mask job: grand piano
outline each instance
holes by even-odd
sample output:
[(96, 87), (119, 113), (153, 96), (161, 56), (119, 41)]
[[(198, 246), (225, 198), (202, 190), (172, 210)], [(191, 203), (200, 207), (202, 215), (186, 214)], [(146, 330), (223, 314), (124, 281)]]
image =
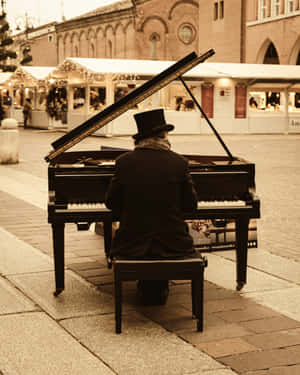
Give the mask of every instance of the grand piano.
[[(176, 79), (181, 81), (226, 152), (226, 156), (206, 155), (184, 155), (189, 161), (189, 167), (198, 195), (198, 207), (196, 211), (183, 214), (186, 220), (210, 219), (215, 221), (234, 220), (235, 224), (236, 274), (237, 290), (241, 290), (246, 282), (247, 276), (248, 229), (250, 219), (260, 218), (260, 202), (255, 193), (255, 165), (241, 158), (233, 156), (189, 89), (182, 76), (186, 72), (214, 54), (212, 49), (199, 56), (193, 52), (177, 62), (121, 99), (62, 136), (52, 143), (53, 150), (44, 158), (49, 163), (48, 174), (49, 197), (48, 208), (48, 221), (52, 226), (55, 273), (55, 296), (59, 295), (64, 289), (64, 231), (66, 223), (76, 223), (78, 230), (87, 230), (92, 222), (102, 222), (104, 230), (104, 245), (109, 267), (111, 263), (109, 255), (112, 238), (112, 223), (119, 220), (104, 205), (106, 191), (111, 178), (114, 174), (114, 160), (122, 153), (127, 151), (120, 149), (107, 149), (96, 151), (66, 151), (76, 144), (102, 127), (115, 118), (171, 82)], [(210, 251), (218, 250), (211, 247)]]

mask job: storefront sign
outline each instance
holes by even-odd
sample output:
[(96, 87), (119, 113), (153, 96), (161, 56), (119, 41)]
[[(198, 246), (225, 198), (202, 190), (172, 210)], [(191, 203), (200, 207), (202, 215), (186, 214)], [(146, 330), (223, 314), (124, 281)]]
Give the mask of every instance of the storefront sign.
[(247, 100), (247, 88), (245, 87), (240, 87), (236, 86), (235, 89), (235, 118), (246, 118)]

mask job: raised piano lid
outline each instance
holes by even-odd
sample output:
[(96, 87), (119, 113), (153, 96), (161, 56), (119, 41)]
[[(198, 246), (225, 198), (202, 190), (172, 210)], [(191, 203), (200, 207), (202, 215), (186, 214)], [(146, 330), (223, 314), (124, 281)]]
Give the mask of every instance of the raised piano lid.
[(199, 56), (194, 52), (189, 54), (162, 72), (122, 98), (118, 102), (114, 103), (69, 132), (52, 143), (53, 150), (44, 159), (49, 162), (54, 162), (59, 155), (73, 146), (105, 125), (112, 120), (128, 110), (171, 82), (176, 79), (195, 66), (204, 61), (215, 53), (213, 49), (212, 49)]

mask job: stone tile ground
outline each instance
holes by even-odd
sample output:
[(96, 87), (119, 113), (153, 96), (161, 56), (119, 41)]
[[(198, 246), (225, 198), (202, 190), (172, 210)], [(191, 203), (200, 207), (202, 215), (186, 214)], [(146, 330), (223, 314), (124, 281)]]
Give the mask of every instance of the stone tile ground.
[[(191, 318), (190, 284), (184, 283), (172, 282), (170, 296), (166, 306), (149, 308), (140, 305), (137, 299), (135, 283), (127, 283), (124, 293), (125, 301), (137, 311), (207, 354), (239, 374), (248, 375), (295, 375), (300, 373), (300, 322), (292, 319), (243, 297), (238, 293), (205, 281), (204, 333), (195, 332), (196, 324)], [(234, 153), (255, 162), (257, 173), (256, 181), (262, 204), (262, 217), (259, 223), (259, 248), (295, 261), (300, 261), (299, 234), (300, 202), (297, 198), (300, 184), (299, 161), (300, 155), (300, 136), (263, 136), (227, 136), (227, 141)], [(92, 231), (77, 232), (75, 225), (66, 225), (66, 267), (80, 276), (107, 294), (113, 294), (112, 271), (107, 269), (103, 248), (103, 239)], [(47, 212), (0, 190), (0, 226), (15, 236), (52, 257), (51, 227), (47, 222)], [(21, 162), (12, 168), (46, 178), (47, 165), (41, 158), (46, 155), (52, 140), (58, 137), (58, 134), (29, 131), (21, 133)], [(210, 153), (214, 155), (213, 138), (205, 137), (177, 137), (171, 138), (177, 151), (203, 153), (211, 148)], [(119, 146), (128, 147), (132, 141), (125, 138), (109, 140), (91, 138), (82, 143), (84, 148), (98, 147), (100, 143), (109, 144), (118, 142)], [(32, 142), (38, 147), (32, 148)]]

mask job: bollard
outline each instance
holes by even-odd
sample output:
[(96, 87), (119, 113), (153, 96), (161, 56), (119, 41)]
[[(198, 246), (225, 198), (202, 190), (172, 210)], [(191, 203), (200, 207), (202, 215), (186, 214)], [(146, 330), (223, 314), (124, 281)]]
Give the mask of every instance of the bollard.
[(17, 120), (11, 118), (7, 118), (2, 121), (0, 129), (0, 164), (15, 164), (19, 162), (19, 137), (18, 124)]

